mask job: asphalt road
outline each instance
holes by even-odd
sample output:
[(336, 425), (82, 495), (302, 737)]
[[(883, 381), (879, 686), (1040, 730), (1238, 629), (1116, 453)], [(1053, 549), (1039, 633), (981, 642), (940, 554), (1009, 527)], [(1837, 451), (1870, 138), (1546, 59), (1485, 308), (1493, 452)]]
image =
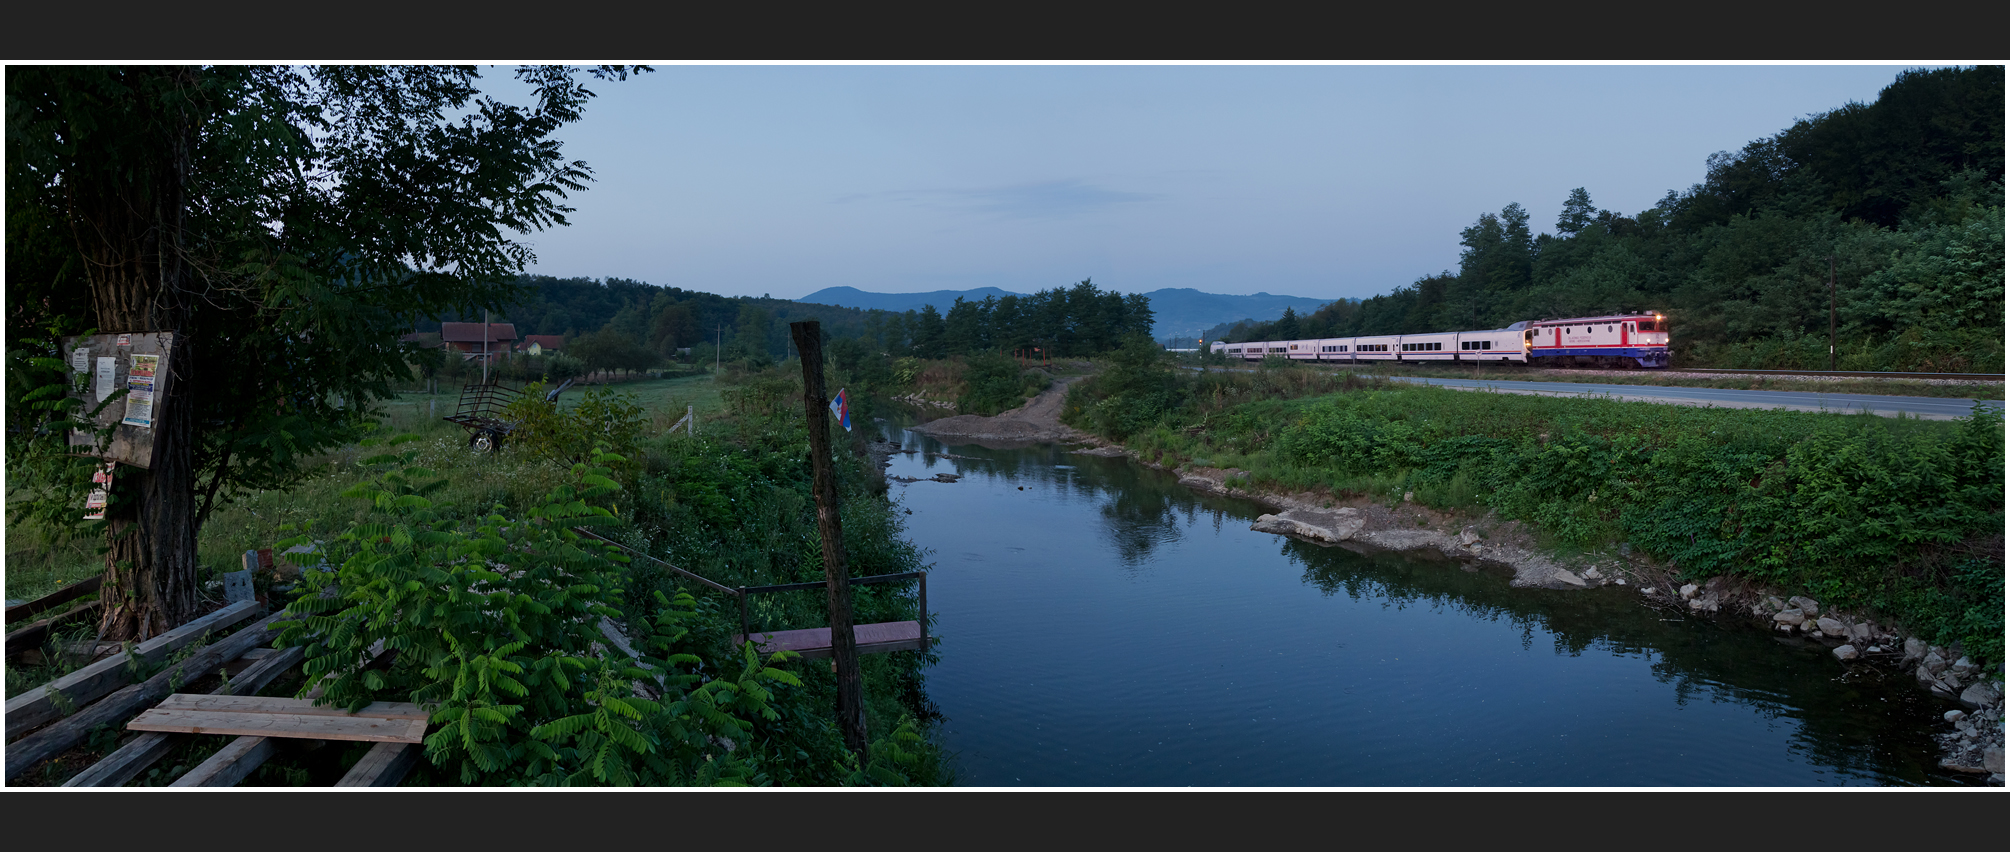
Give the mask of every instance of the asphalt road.
[[(1731, 408), (1785, 409), (1845, 413), (1869, 412), (1885, 416), (1910, 416), (1925, 419), (1952, 419), (1970, 415), (1977, 400), (1966, 399), (1839, 393), (1825, 393), (1582, 383), (1456, 379), (1391, 376), (1392, 380), (1470, 389), (1488, 389), (1501, 392), (1556, 396), (1598, 396), (1616, 399)], [(1979, 400), (1986, 408), (2001, 412), (2005, 406), (2002, 400)]]

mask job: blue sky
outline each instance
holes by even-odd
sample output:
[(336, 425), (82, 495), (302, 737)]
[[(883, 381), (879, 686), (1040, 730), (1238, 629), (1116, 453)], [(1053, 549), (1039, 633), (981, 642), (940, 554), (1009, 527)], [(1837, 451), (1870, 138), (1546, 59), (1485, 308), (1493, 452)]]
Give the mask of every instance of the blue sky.
[(1180, 286), (1221, 293), (1269, 292), (1323, 298), (1370, 296), (1458, 264), (1458, 232), (1482, 214), (1518, 201), (1549, 231), (1569, 190), (1583, 185), (1598, 206), (1632, 214), (1701, 179), (1706, 156), (1779, 131), (1801, 116), (1871, 99), (1906, 66), (891, 66), (666, 66), (622, 83), (597, 83), (584, 121), (565, 130), (566, 155), (589, 163), (598, 180), (573, 198), (572, 226), (530, 235), (539, 274), (627, 278), (717, 293), (795, 298), (830, 285), (896, 293), (991, 285), (1024, 293), (1082, 280), (1128, 292)]

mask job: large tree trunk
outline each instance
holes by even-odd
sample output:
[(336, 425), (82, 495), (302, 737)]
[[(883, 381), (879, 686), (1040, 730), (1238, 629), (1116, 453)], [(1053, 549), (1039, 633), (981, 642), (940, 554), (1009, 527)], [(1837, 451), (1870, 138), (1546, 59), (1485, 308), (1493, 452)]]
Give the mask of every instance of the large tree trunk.
[[(183, 331), (191, 282), (183, 237), (191, 154), (197, 130), (194, 107), (191, 96), (199, 70), (191, 68), (144, 68), (114, 72), (132, 94), (121, 127), (145, 133), (151, 154), (118, 177), (70, 186), (70, 220), (86, 264), (99, 330), (104, 333)], [(146, 639), (186, 622), (198, 614), (194, 450), (195, 415), (188, 407), (200, 341), (179, 332), (159, 369), (170, 376), (156, 399), (152, 465), (149, 469), (121, 466), (115, 476), (108, 511), (106, 567), (100, 637), (113, 640)], [(131, 140), (115, 140), (87, 129), (78, 134), (78, 157), (98, 156), (91, 142), (119, 145), (130, 162)]]

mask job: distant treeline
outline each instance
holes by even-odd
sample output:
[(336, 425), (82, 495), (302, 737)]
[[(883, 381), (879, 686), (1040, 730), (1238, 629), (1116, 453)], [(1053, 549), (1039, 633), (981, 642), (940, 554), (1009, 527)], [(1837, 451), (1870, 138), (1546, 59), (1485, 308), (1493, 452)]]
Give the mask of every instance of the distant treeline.
[(1336, 302), (1310, 314), (1235, 325), (1221, 337), (1234, 341), (1497, 328), (1519, 320), (1656, 310), (1669, 315), (1677, 361), (1729, 367), (1825, 368), (1828, 361), (1831, 256), (1834, 263), (1839, 368), (1999, 372), (2003, 369), (2004, 287), (2004, 68), (1988, 67), (1905, 71), (1870, 104), (1854, 103), (1797, 122), (1778, 134), (1708, 158), (1705, 180), (1633, 216), (1597, 208), (1584, 188), (1571, 191), (1553, 233), (1533, 233), (1529, 215), (1518, 203), (1485, 215), (1461, 233), (1461, 266), (1365, 300)]
[[(945, 317), (930, 306), (918, 311), (865, 310), (761, 297), (728, 297), (628, 280), (524, 276), (520, 281), (522, 297), (490, 315), (492, 321), (514, 323), (516, 334), (564, 335), (567, 351), (585, 359), (591, 369), (642, 369), (670, 358), (709, 362), (715, 358), (761, 366), (790, 356), (789, 322), (817, 318), (829, 340), (855, 339), (882, 356), (936, 358), (987, 351), (1042, 347), (1054, 356), (1087, 355), (1110, 350), (1129, 334), (1149, 334), (1153, 322), (1149, 300), (1142, 295), (1101, 291), (1088, 280), (1026, 296), (1009, 296), (973, 302), (958, 299)], [(481, 321), (480, 311), (444, 318), (449, 321)], [(415, 331), (438, 332), (440, 322), (418, 322)]]
[[(856, 337), (863, 331), (867, 311), (764, 297), (728, 297), (620, 278), (603, 279), (525, 276), (519, 281), (524, 295), (492, 316), (493, 321), (514, 323), (517, 334), (565, 335), (569, 346), (579, 346), (589, 352), (618, 353), (624, 367), (643, 357), (672, 358), (682, 349), (692, 349), (691, 358), (711, 361), (715, 344), (725, 349), (720, 355), (727, 360), (781, 360), (789, 351), (787, 323), (812, 318), (819, 320), (829, 336)], [(439, 322), (421, 322), (417, 331), (438, 331)], [(480, 321), (479, 311), (446, 320)]]
[(945, 317), (931, 305), (899, 314), (873, 310), (864, 319), (863, 339), (887, 355), (937, 358), (981, 352), (1043, 348), (1051, 356), (1079, 356), (1111, 351), (1129, 335), (1150, 335), (1153, 319), (1149, 299), (1143, 295), (1101, 291), (1087, 278), (1071, 287), (1050, 289), (1025, 296), (988, 297), (979, 303), (957, 298)]

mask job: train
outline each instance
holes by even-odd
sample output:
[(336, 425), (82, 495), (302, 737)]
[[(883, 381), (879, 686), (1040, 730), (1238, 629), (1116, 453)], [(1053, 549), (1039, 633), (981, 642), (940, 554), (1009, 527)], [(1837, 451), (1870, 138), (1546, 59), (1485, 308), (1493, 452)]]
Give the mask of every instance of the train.
[(1239, 343), (1213, 342), (1209, 351), (1254, 362), (1274, 355), (1294, 360), (1333, 362), (1507, 362), (1553, 366), (1663, 369), (1669, 365), (1667, 321), (1661, 313), (1643, 313), (1516, 322), (1503, 329)]

